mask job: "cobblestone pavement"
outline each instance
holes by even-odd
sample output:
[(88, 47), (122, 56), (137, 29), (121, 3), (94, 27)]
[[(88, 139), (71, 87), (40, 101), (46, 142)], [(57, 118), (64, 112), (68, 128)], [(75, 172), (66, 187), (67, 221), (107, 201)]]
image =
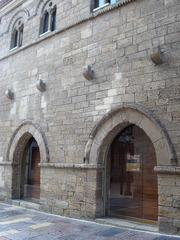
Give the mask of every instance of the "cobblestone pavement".
[(109, 226), (85, 221), (81, 221), (52, 215), (26, 209), (9, 205), (4, 204), (0, 204), (0, 240), (65, 240), (107, 240), (105, 239), (114, 240), (171, 240), (180, 239), (180, 237), (167, 236), (145, 232), (136, 231)]

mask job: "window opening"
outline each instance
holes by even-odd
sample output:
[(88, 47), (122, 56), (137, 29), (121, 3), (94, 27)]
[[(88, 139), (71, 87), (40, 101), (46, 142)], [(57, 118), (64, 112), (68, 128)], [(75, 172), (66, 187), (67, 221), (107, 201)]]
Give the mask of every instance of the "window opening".
[(18, 39), (18, 31), (15, 29), (12, 35), (12, 41), (11, 48), (13, 48), (17, 47)]
[(47, 32), (48, 30), (49, 17), (49, 13), (46, 11), (44, 15), (43, 29), (43, 33)]
[(20, 23), (22, 22), (20, 20), (17, 25), (16, 24), (12, 32), (11, 40), (11, 44), (10, 49), (16, 48), (17, 47), (21, 47), (23, 42), (23, 36), (24, 24)]
[(117, 0), (95, 0), (94, 9), (103, 7), (104, 6), (108, 4), (113, 4), (117, 2)]
[(23, 35), (24, 25), (22, 25), (19, 30), (19, 47), (23, 46), (22, 45), (23, 39)]
[(45, 10), (43, 14), (41, 19), (40, 30), (40, 35), (48, 32), (53, 31), (56, 29), (56, 5), (53, 6), (52, 2), (50, 2), (48, 6)]

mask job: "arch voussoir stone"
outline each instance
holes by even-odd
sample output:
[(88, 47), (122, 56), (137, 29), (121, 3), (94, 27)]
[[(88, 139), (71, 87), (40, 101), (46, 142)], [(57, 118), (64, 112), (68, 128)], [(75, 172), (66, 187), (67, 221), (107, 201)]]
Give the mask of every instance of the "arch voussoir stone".
[(9, 144), (6, 159), (6, 161), (10, 161), (12, 164), (17, 161), (16, 156), (17, 155), (24, 151), (24, 148), (30, 138), (32, 137), (36, 140), (39, 147), (41, 157), (41, 161), (44, 162), (49, 162), (49, 151), (47, 141), (45, 136), (40, 127), (33, 123), (29, 121), (25, 122), (24, 122), (17, 128), (12, 137)]
[(163, 137), (162, 130), (163, 129), (158, 129), (160, 128), (153, 123), (155, 122), (152, 122), (149, 118), (145, 117), (144, 116), (139, 126), (141, 128), (144, 130), (145, 130), (146, 133), (150, 138), (153, 143), (157, 141), (157, 140), (162, 138)]
[(156, 153), (156, 156), (160, 163), (164, 163), (162, 164), (161, 165), (167, 166), (171, 165), (169, 163), (169, 157), (171, 154), (170, 149), (168, 145), (168, 143), (165, 138), (160, 138), (162, 139), (158, 139), (154, 144), (155, 149)]
[(85, 156), (84, 158), (86, 162), (91, 163), (99, 163), (100, 149), (104, 148), (104, 147), (108, 148), (108, 146), (113, 140), (113, 139), (122, 129), (130, 124), (134, 124), (139, 127), (145, 132), (152, 142), (154, 146), (157, 158), (157, 165), (166, 165), (170, 166), (177, 163), (177, 158), (175, 150), (167, 131), (160, 121), (150, 112), (148, 112), (141, 107), (143, 106), (131, 105), (125, 104), (127, 105), (122, 105), (117, 107), (113, 109), (102, 118), (96, 125), (93, 129), (91, 133), (87, 144), (85, 149)]

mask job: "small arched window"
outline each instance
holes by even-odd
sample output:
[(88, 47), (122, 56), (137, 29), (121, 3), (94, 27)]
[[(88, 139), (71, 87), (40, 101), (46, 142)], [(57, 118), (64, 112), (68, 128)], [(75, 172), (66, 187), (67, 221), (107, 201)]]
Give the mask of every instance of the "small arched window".
[(24, 25), (21, 21), (17, 21), (19, 22), (14, 26), (11, 37), (11, 42), (10, 49), (12, 49), (17, 47), (21, 47), (23, 42), (23, 35)]
[(23, 23), (19, 29), (19, 47), (23, 46), (22, 45), (23, 39), (23, 34), (24, 26)]
[(11, 43), (11, 48), (13, 48), (17, 47), (18, 43), (17, 45), (18, 41), (18, 32), (15, 28), (12, 34)]
[(44, 13), (43, 20), (43, 33), (44, 33), (48, 31), (49, 19), (49, 13), (47, 11)]
[(42, 15), (41, 19), (40, 28), (40, 35), (48, 32), (54, 31), (56, 28), (56, 5), (53, 6), (52, 2), (50, 2), (45, 8)]

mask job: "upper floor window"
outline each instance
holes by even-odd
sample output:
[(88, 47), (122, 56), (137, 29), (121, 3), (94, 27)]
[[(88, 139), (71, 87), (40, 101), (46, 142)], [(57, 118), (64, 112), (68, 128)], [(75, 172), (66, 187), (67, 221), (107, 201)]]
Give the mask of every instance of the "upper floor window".
[(52, 2), (50, 2), (46, 8), (44, 10), (41, 18), (40, 29), (40, 35), (48, 32), (54, 31), (56, 28), (56, 5), (53, 6)]
[(21, 47), (23, 42), (23, 36), (24, 24), (20, 21), (18, 21), (15, 25), (12, 31), (11, 39), (11, 43), (10, 48), (11, 49), (18, 47)]
[(117, 0), (95, 0), (94, 9), (103, 7), (104, 6), (109, 4), (113, 4), (117, 2)]

